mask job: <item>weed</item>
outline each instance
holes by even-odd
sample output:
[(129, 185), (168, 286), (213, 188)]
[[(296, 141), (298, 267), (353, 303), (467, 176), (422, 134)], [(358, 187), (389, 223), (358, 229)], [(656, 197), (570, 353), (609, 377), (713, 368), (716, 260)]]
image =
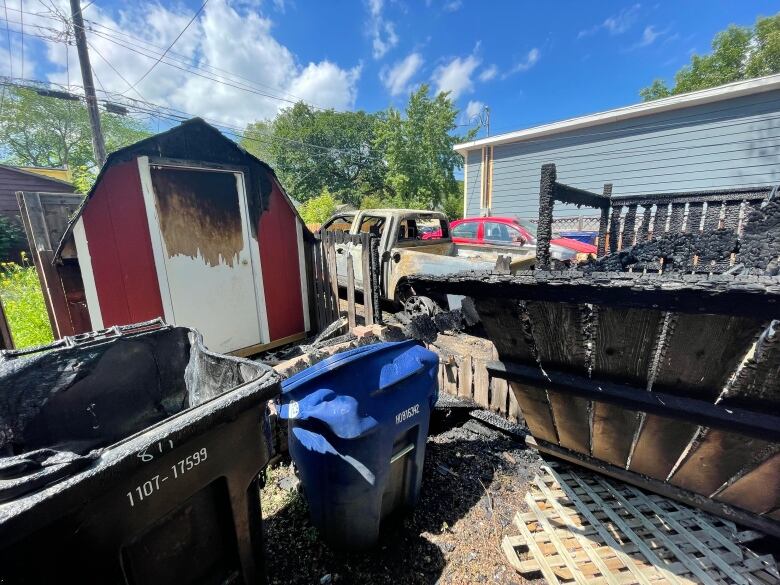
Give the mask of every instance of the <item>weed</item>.
[(13, 338), (15, 347), (22, 348), (53, 342), (53, 337), (43, 295), (35, 267), (23, 256), (23, 264), (8, 262), (0, 263), (0, 293), (9, 327)]

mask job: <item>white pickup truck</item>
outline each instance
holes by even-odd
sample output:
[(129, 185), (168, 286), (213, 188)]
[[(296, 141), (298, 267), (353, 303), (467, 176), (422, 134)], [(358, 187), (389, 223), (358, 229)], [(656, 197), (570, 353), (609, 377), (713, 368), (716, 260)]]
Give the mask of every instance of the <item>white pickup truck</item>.
[[(379, 237), (379, 256), (381, 268), (381, 294), (383, 298), (402, 303), (410, 293), (404, 280), (407, 276), (420, 274), (441, 275), (468, 271), (489, 270), (494, 268), (499, 255), (510, 256), (510, 271), (534, 268), (537, 247), (529, 244), (514, 244), (505, 246), (457, 244), (453, 243), (450, 235), (449, 224), (444, 213), (432, 211), (404, 209), (371, 209), (335, 214), (322, 225), (321, 230), (354, 234), (369, 233)], [(346, 274), (346, 258), (348, 254), (358, 258), (363, 248), (360, 244), (345, 243), (336, 245), (337, 259), (337, 270), (339, 275)], [(574, 252), (562, 248), (552, 250), (553, 257), (562, 261), (571, 261), (576, 256)], [(362, 267), (358, 261), (354, 265), (356, 289), (362, 290)]]

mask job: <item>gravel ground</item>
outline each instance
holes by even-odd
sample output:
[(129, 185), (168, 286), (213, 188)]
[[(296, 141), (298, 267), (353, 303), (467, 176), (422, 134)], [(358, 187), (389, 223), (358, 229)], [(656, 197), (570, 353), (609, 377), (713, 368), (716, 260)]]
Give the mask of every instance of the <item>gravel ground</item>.
[(448, 425), (448, 429), (433, 433), (427, 442), (425, 468), (420, 501), (415, 511), (383, 527), (380, 542), (374, 551), (350, 554), (332, 550), (319, 539), (316, 529), (309, 522), (305, 498), (294, 487), (294, 474), (289, 460), (283, 460), (267, 470), (267, 483), (262, 493), (267, 575), (272, 584), (450, 584), (498, 583), (519, 585), (528, 582), (508, 566), (501, 548), (502, 537), (516, 533), (511, 521), (517, 510), (526, 510), (523, 497), (541, 462), (536, 452), (526, 449), (523, 443), (470, 418), (453, 423), (454, 415), (446, 422), (434, 421), (432, 428)]

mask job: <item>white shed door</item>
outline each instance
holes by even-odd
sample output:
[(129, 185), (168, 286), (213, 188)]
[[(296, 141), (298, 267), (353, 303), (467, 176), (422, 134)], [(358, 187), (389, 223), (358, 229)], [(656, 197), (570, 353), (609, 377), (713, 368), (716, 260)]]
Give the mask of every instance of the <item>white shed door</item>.
[[(217, 352), (230, 352), (261, 343), (263, 330), (261, 322), (262, 284), (260, 279), (259, 254), (253, 254), (243, 177), (242, 173), (162, 166), (151, 166), (149, 173), (162, 248), (162, 258), (173, 320), (174, 324), (192, 327), (200, 331), (208, 348)], [(161, 282), (161, 294), (165, 296), (165, 285)]]

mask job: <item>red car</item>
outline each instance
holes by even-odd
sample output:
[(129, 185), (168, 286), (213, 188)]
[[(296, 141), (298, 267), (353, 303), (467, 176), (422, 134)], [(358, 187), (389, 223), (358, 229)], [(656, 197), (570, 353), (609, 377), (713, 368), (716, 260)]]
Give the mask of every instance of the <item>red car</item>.
[[(505, 217), (480, 217), (455, 220), (450, 223), (451, 236), (454, 243), (501, 245), (536, 245), (536, 224), (529, 221)], [(577, 254), (596, 254), (597, 250), (596, 246), (573, 239), (557, 237), (551, 240), (551, 246), (558, 247)]]

